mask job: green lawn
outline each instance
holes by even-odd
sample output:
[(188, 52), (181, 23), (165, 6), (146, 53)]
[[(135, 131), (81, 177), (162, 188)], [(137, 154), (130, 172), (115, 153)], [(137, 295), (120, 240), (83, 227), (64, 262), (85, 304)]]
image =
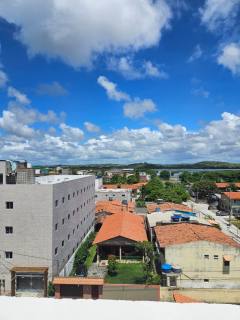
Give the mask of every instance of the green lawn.
[(143, 267), (142, 263), (138, 263), (126, 264), (122, 263), (121, 265), (119, 262), (118, 267), (117, 274), (114, 276), (107, 275), (105, 279), (106, 284), (107, 283), (118, 284), (141, 284), (145, 283), (145, 281), (143, 271)]

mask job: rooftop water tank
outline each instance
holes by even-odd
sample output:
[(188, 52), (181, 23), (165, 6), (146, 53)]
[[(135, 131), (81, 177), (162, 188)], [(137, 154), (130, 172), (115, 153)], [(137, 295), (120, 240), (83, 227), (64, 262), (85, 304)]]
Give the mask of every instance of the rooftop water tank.
[(166, 264), (162, 264), (161, 268), (162, 272), (166, 273), (170, 273), (172, 270), (172, 265), (165, 263)]
[(174, 273), (178, 273), (178, 274), (182, 272), (182, 269), (179, 267), (181, 266), (175, 265), (172, 266), (172, 270)]

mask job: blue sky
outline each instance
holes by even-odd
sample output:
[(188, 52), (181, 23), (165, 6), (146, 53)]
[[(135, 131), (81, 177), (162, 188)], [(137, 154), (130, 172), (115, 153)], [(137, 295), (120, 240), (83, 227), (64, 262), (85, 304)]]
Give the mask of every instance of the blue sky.
[(170, 163), (193, 162), (205, 160), (239, 161), (240, 150), (240, 59), (239, 0), (208, 0), (196, 1), (178, 0), (165, 1), (135, 0), (106, 0), (102, 1), (48, 0), (44, 2), (28, 0), (13, 1), (2, 0), (0, 4), (0, 41), (1, 45), (0, 60), (0, 158), (26, 159), (34, 163), (95, 163), (106, 162), (125, 163), (147, 161), (158, 163)]

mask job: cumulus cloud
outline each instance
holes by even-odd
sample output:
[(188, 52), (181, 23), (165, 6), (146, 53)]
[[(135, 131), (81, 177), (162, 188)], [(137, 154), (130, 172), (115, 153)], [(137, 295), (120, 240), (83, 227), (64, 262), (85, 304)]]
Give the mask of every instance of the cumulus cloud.
[(118, 72), (124, 76), (127, 79), (133, 80), (134, 79), (143, 79), (147, 77), (155, 78), (166, 79), (168, 78), (168, 74), (165, 71), (161, 70), (155, 65), (150, 61), (146, 61), (142, 62), (142, 61), (135, 62), (133, 58), (133, 57), (128, 55), (128, 56), (117, 57), (113, 57), (109, 59), (108, 64), (108, 68), (111, 70)]
[(84, 125), (87, 131), (90, 132), (98, 132), (100, 131), (100, 127), (90, 122), (84, 122)]
[(118, 90), (116, 84), (110, 81), (105, 77), (103, 76), (99, 76), (97, 80), (98, 84), (102, 86), (106, 91), (107, 94), (110, 99), (117, 101), (126, 101), (130, 100), (130, 97), (125, 93)]
[(222, 65), (226, 68), (230, 70), (233, 74), (237, 75), (240, 74), (240, 44), (235, 43), (232, 43), (225, 45), (222, 50), (220, 55), (219, 55), (217, 60), (218, 62), (218, 64)]
[(11, 87), (8, 87), (8, 96), (11, 98), (15, 98), (17, 102), (23, 105), (26, 105), (30, 104), (31, 101), (28, 98), (24, 93), (22, 93), (13, 87), (9, 86)]
[(0, 68), (0, 88), (4, 88), (6, 85), (8, 81), (8, 77), (6, 73), (2, 70)]
[[(34, 163), (46, 163), (46, 158), (51, 163), (77, 163), (85, 161), (90, 163), (103, 162), (136, 162), (149, 161), (158, 163), (181, 162), (207, 160), (216, 160), (223, 159), (226, 161), (238, 161), (240, 156), (240, 140), (235, 138), (240, 136), (240, 116), (226, 112), (224, 112), (220, 119), (209, 122), (204, 127), (197, 131), (193, 132), (180, 124), (173, 125), (168, 123), (160, 122), (155, 130), (147, 127), (136, 129), (132, 129), (125, 127), (92, 139), (84, 140), (82, 130), (63, 123), (62, 122), (53, 135), (48, 129), (40, 134), (32, 134), (27, 127), (24, 135), (18, 136), (9, 133), (8, 128), (3, 129), (0, 138), (0, 158), (20, 159), (25, 158)], [(3, 128), (3, 121), (2, 118), (10, 120), (12, 115), (4, 113), (0, 121), (1, 128)], [(16, 122), (12, 127), (16, 129)]]
[(214, 31), (221, 27), (226, 28), (228, 28), (232, 26), (236, 21), (237, 15), (240, 7), (240, 3), (239, 0), (206, 0), (204, 6), (200, 9), (201, 19), (203, 24), (205, 24), (210, 31)]
[(74, 67), (90, 66), (95, 57), (101, 54), (111, 52), (119, 53), (125, 51), (136, 51), (140, 49), (154, 46), (159, 43), (163, 29), (168, 26), (172, 11), (165, 0), (158, 0), (154, 1), (150, 0), (102, 0), (104, 1), (94, 0), (89, 1), (83, 0), (34, 0), (1, 0), (0, 5), (0, 15), (6, 20), (19, 26), (17, 34), (17, 39), (27, 46), (29, 55), (33, 56), (40, 54), (50, 58), (60, 58), (66, 63)]
[(57, 96), (64, 96), (68, 94), (68, 92), (61, 84), (56, 81), (55, 81), (51, 83), (45, 83), (39, 84), (36, 90), (36, 92), (40, 95)]
[(82, 140), (83, 136), (84, 136), (84, 132), (80, 129), (76, 127), (72, 127), (68, 125), (64, 124), (66, 123), (61, 123), (60, 126), (61, 131), (62, 129), (63, 134), (62, 138), (67, 141), (74, 142), (81, 140)]
[(123, 107), (124, 113), (125, 116), (134, 119), (139, 118), (144, 116), (146, 112), (153, 112), (157, 110), (155, 103), (150, 99), (146, 99), (140, 100), (139, 98), (135, 98), (133, 101), (127, 102), (125, 103)]
[(192, 55), (188, 58), (188, 62), (190, 63), (196, 60), (197, 60), (202, 57), (203, 52), (200, 45), (198, 44), (197, 44), (194, 49)]

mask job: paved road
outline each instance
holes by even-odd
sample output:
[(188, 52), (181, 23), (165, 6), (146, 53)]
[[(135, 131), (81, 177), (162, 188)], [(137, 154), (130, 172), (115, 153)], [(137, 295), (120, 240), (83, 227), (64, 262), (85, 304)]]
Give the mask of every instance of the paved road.
[(190, 201), (187, 202), (190, 207), (192, 207), (195, 212), (199, 214), (202, 219), (205, 216), (210, 216), (217, 222), (218, 222), (223, 232), (228, 235), (232, 238), (239, 243), (240, 243), (240, 230), (235, 226), (231, 224), (229, 228), (228, 223), (228, 215), (227, 217), (217, 216), (216, 215), (214, 211), (208, 210), (208, 204), (200, 203), (196, 203), (190, 200)]

